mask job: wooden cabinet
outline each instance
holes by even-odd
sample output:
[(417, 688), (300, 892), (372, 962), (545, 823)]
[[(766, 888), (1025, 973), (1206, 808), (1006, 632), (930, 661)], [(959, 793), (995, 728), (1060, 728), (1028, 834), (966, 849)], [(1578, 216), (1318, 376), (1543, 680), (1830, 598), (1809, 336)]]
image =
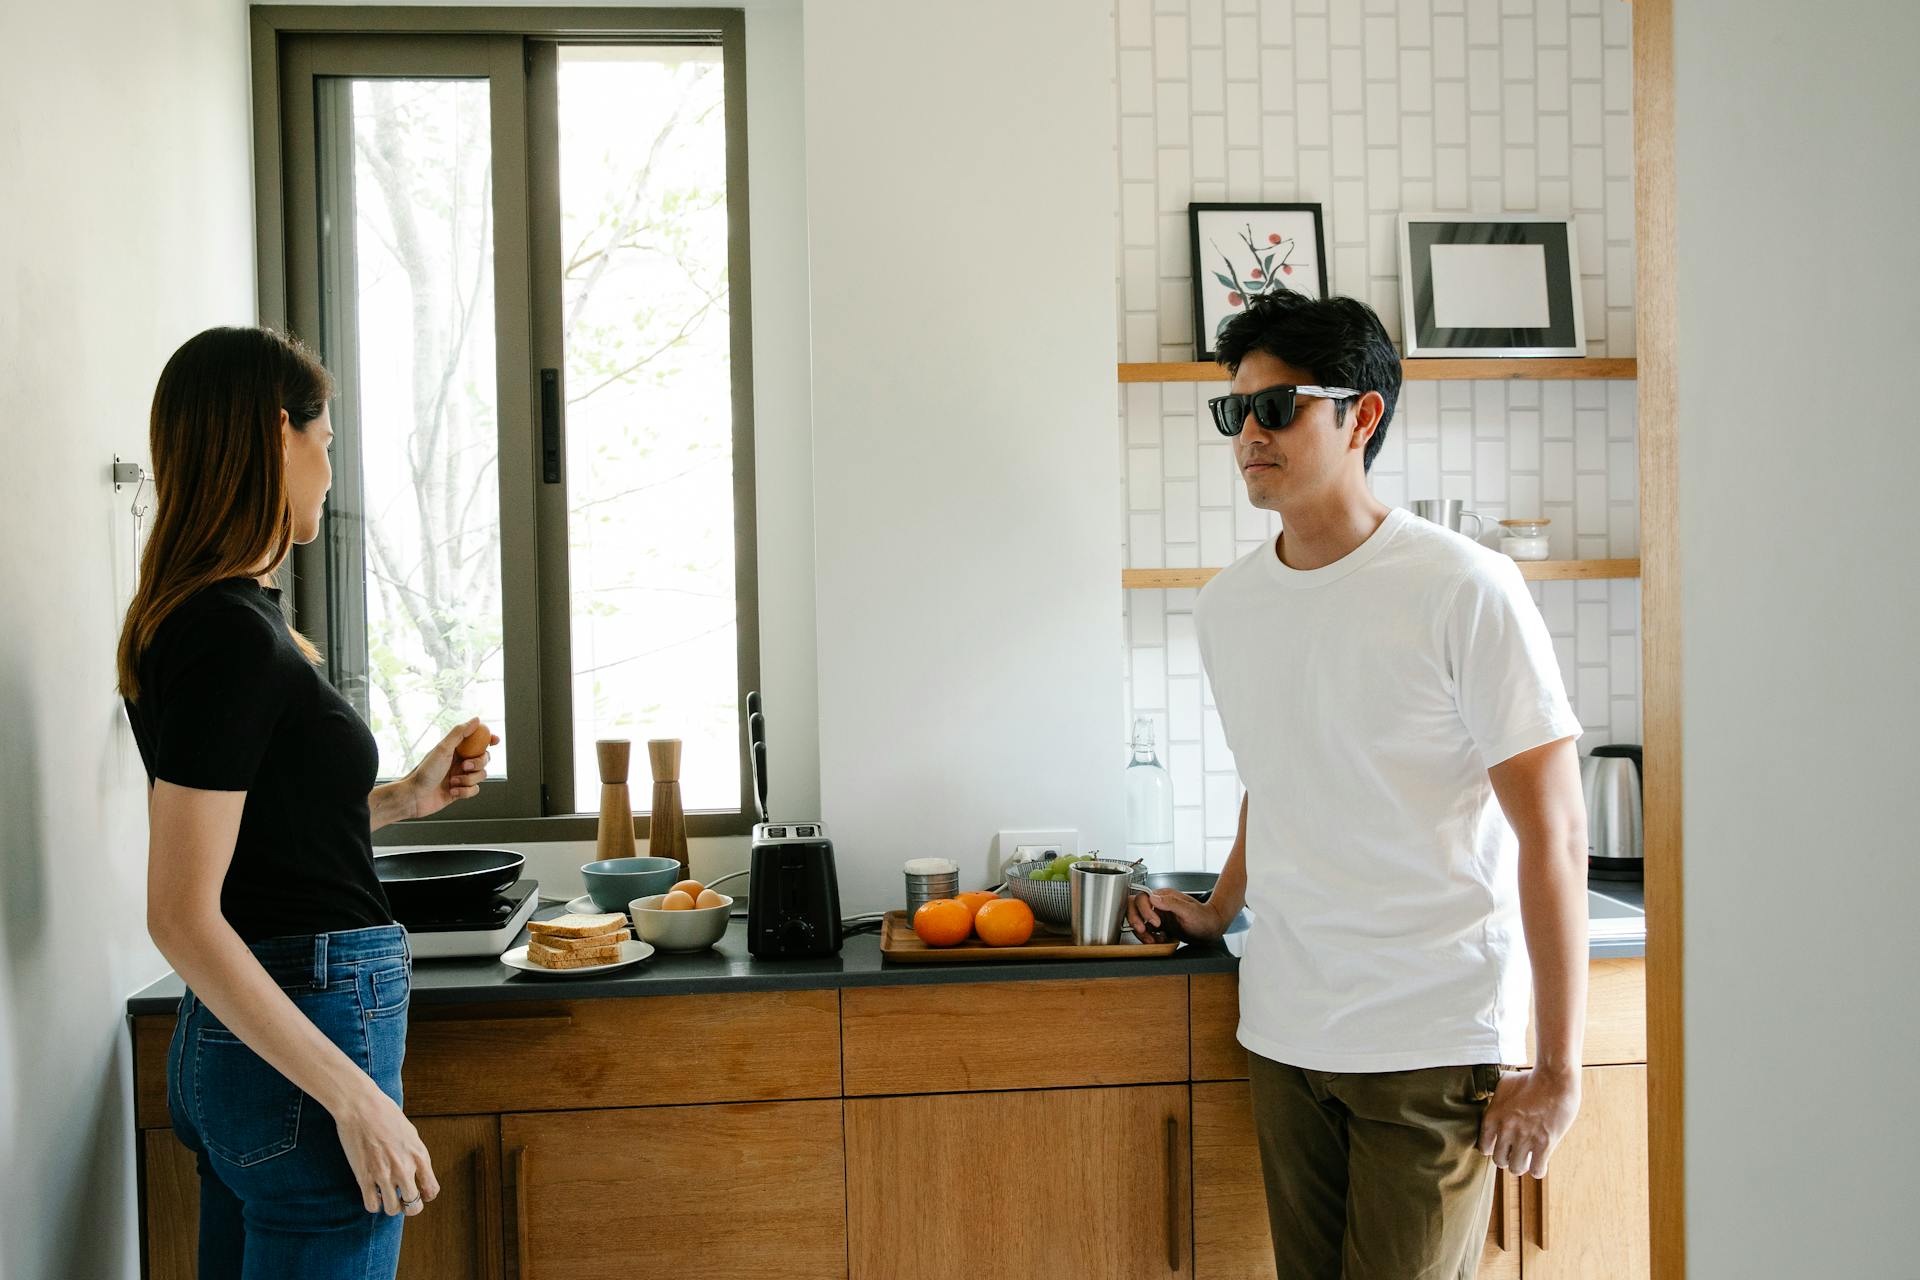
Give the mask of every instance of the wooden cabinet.
[(1195, 1280), (1275, 1280), (1276, 1270), (1267, 1216), (1263, 1178), (1251, 1111), (1250, 1086), (1244, 1081), (1197, 1082), (1192, 1085), (1193, 1210)]
[(1135, 1084), (1188, 1080), (1188, 981), (1182, 977), (1144, 977), (1081, 982), (1037, 981), (859, 988), (842, 993), (846, 1096)]
[[(1546, 1182), (1500, 1174), (1478, 1280), (1645, 1280), (1649, 1273), (1644, 983), (1644, 962), (1637, 959), (1594, 960), (1590, 972), (1582, 1114), (1557, 1151)], [(1192, 1075), (1194, 1268), (1196, 1280), (1267, 1280), (1275, 1275), (1243, 1048), (1236, 1043), (1237, 981), (1233, 975), (1204, 975), (1191, 980), (1190, 1032)]]
[(1646, 1067), (1639, 1065), (1585, 1068), (1581, 1114), (1553, 1157), (1545, 1180), (1524, 1179), (1529, 1201), (1524, 1218), (1524, 1280), (1642, 1280), (1650, 1274)]
[(196, 1280), (199, 1190), (195, 1156), (181, 1144), (169, 1128), (141, 1132), (140, 1175), (147, 1228), (144, 1241), (146, 1264), (142, 1274), (149, 1280)]
[[(498, 1125), (495, 1116), (417, 1118), (415, 1124), (430, 1154), (441, 1189), (438, 1199), (404, 1225), (398, 1280), (499, 1280), (503, 1276), (498, 1161)], [(142, 1134), (148, 1280), (193, 1280), (197, 1273), (199, 1186), (194, 1157), (168, 1129), (149, 1129)]]
[(398, 1280), (499, 1280), (503, 1277), (502, 1214), (498, 1118), (490, 1116), (415, 1117), (413, 1121), (428, 1149), (441, 1192), (423, 1212), (408, 1221), (403, 1231)]
[(832, 1100), (516, 1114), (501, 1117), (501, 1142), (512, 1184), (514, 1253), (519, 1280), (570, 1280), (581, 1275), (696, 1276), (709, 1280), (844, 1280), (847, 1270), (841, 1101)]
[[(716, 1280), (1145, 1277), (1264, 1280), (1275, 1275), (1233, 974), (1149, 975), (1090, 980), (970, 981), (831, 990), (568, 1000), (415, 1009), (406, 1066), (407, 1105), (432, 1154), (443, 1192), (404, 1232), (399, 1275), (405, 1280), (550, 1280), (605, 1269)], [(1543, 1183), (1500, 1175), (1480, 1280), (1644, 1280), (1649, 1271), (1643, 965), (1635, 959), (1593, 963), (1582, 1113)], [(140, 1016), (134, 1024), (135, 1091), (148, 1278), (192, 1280), (199, 1190), (193, 1159), (167, 1128), (164, 1070), (172, 1017)]]
[(848, 1099), (846, 1106), (848, 1244), (852, 1280), (1030, 1280), (1101, 1280), (1191, 1276), (1188, 1112), (1190, 1091), (1183, 1085)]
[[(1275, 1280), (1276, 1275), (1256, 1133), (1253, 1126), (1249, 1084), (1239, 1081), (1192, 1084), (1194, 1273), (1197, 1280)], [(1521, 1197), (1517, 1179), (1501, 1173), (1477, 1280), (1514, 1280), (1521, 1275)]]
[(832, 989), (483, 1005), (413, 1006), (408, 1032), (404, 1087), (409, 1114), (427, 1115), (837, 1097), (841, 1090), (839, 994)]

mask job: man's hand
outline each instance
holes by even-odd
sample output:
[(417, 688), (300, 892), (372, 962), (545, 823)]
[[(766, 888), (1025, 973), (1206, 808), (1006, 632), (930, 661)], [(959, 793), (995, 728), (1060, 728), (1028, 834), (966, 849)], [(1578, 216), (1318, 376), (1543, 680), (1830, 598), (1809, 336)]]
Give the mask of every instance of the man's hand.
[(1130, 895), (1128, 907), (1128, 920), (1134, 934), (1143, 941), (1166, 941), (1182, 938), (1191, 941), (1205, 941), (1219, 938), (1225, 933), (1227, 922), (1221, 920), (1211, 907), (1184, 893), (1167, 889), (1157, 889), (1150, 892)]
[(1483, 1118), (1479, 1149), (1499, 1167), (1518, 1175), (1545, 1178), (1551, 1155), (1577, 1118), (1582, 1093), (1579, 1069), (1555, 1070), (1536, 1068), (1504, 1074)]

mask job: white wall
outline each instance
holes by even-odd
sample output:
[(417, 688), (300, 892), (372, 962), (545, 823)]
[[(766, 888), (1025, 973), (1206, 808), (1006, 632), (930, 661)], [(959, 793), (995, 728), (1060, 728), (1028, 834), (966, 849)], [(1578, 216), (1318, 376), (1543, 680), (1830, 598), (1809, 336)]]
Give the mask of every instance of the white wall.
[(130, 493), (115, 494), (105, 478), (112, 454), (145, 460), (150, 395), (164, 360), (183, 339), (210, 324), (244, 322), (255, 315), (244, 8), (233, 0), (77, 1), (0, 7), (0, 48), (10, 52), (0, 103), (0, 423), (8, 463), (0, 473), (0, 731), (0, 1049), (0, 1276), (13, 1280), (136, 1275), (133, 1147), (124, 998), (166, 969), (146, 939), (144, 775), (114, 692), (113, 648), (132, 579)]
[[(1415, 3), (1257, 5), (1254, 0), (1193, 0), (1178, 11), (1150, 0), (1120, 0), (1116, 26), (1121, 213), (1119, 348), (1125, 361), (1192, 360), (1189, 201), (1303, 201), (1322, 205), (1331, 291), (1368, 300), (1399, 339), (1398, 213), (1523, 210), (1572, 218), (1578, 237), (1588, 355), (1634, 354), (1631, 6), (1623, 0), (1513, 0), (1507, 4)], [(1629, 558), (1639, 555), (1634, 382), (1408, 381), (1370, 475), (1374, 494), (1391, 506), (1430, 496), (1459, 499), (1489, 521), (1485, 543), (1497, 545), (1499, 518), (1547, 516), (1555, 558)], [(1201, 401), (1220, 388), (1174, 382), (1125, 386), (1119, 433), (1128, 568), (1220, 567), (1270, 541), (1279, 532), (1278, 514), (1255, 510)], [(1242, 787), (1201, 670), (1194, 630), (1195, 589), (1125, 591), (1129, 647), (1128, 716), (1147, 715), (1174, 784), (1176, 865), (1217, 870), (1232, 848)], [(1640, 740), (1638, 580), (1532, 583), (1584, 734), (1580, 746)]]
[(805, 39), (806, 153), (813, 307), (814, 505), (823, 817), (834, 829), (847, 910), (897, 905), (902, 858), (934, 852), (960, 858), (968, 885), (983, 881), (996, 829), (1075, 826), (1086, 844), (1117, 851), (1123, 839), (1119, 543), (1113, 508), (1115, 178), (1111, 15), (1080, 0), (988, 0), (960, 7), (923, 0), (840, 0), (807, 6)]
[(1913, 1100), (1920, 1031), (1913, 976), (1920, 970), (1920, 843), (1914, 834), (1915, 724), (1920, 717), (1920, 594), (1912, 554), (1920, 438), (1913, 407), (1914, 282), (1920, 271), (1912, 214), (1920, 205), (1920, 99), (1910, 55), (1920, 44), (1920, 8), (1905, 0), (1810, 6), (1793, 0), (1697, 0), (1676, 6), (1680, 501), (1684, 644), (1687, 1193), (1690, 1278), (1916, 1275), (1912, 1222), (1920, 1117)]

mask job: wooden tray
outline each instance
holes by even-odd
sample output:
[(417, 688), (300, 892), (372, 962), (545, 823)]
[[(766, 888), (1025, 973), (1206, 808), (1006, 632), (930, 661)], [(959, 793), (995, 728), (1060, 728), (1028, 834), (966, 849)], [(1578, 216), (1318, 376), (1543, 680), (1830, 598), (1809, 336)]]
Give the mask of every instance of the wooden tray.
[(1139, 959), (1171, 955), (1180, 947), (1180, 942), (1142, 943), (1123, 933), (1121, 943), (1106, 945), (1074, 945), (1066, 932), (1048, 933), (1044, 924), (1037, 924), (1034, 936), (1020, 946), (992, 947), (975, 941), (942, 948), (929, 947), (917, 937), (903, 910), (886, 913), (881, 934), (881, 954), (888, 960), (906, 963), (1014, 962), (1041, 960)]

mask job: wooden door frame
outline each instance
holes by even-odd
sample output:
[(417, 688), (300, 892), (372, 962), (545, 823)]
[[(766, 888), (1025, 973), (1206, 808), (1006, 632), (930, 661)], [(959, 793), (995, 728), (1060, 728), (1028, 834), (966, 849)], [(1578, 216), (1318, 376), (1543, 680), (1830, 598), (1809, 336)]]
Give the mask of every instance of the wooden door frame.
[(1686, 1273), (1684, 1097), (1680, 550), (1677, 506), (1676, 237), (1672, 0), (1634, 0), (1632, 24), (1640, 507), (1645, 850), (1646, 854), (1649, 1195), (1652, 1280), (1683, 1280)]

